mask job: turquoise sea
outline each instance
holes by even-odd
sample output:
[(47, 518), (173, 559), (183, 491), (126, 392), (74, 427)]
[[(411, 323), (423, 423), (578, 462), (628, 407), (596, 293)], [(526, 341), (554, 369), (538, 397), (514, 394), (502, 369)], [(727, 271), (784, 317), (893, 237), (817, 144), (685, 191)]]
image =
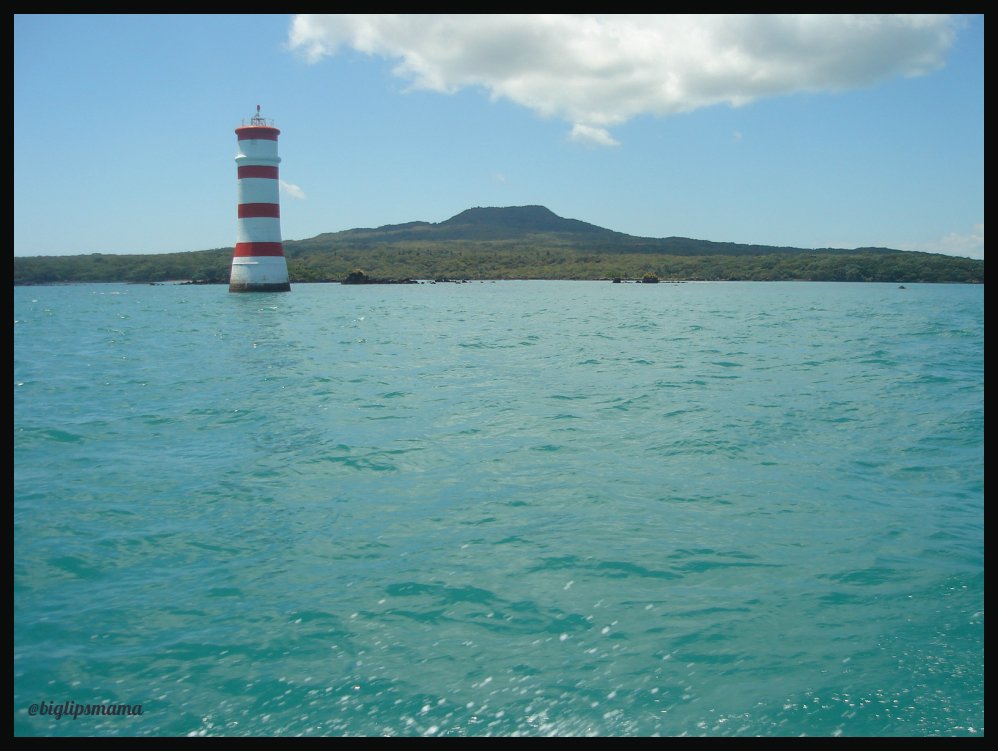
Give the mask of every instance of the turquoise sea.
[[(82, 285), (14, 288), (14, 734), (26, 736), (984, 736), (984, 286), (792, 283), (612, 284), (608, 282), (507, 281), (383, 286), (296, 285), (286, 294), (230, 294), (225, 286)], [(135, 710), (69, 717), (73, 706)]]

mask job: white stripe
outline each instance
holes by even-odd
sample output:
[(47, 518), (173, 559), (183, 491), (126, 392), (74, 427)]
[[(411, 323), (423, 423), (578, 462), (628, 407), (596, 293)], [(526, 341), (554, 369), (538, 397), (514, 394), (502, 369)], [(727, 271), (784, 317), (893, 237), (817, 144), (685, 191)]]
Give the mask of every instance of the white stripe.
[(280, 158), (278, 154), (276, 141), (260, 139), (261, 140), (246, 140), (238, 141), (238, 150), (236, 158), (237, 164), (241, 166), (252, 165), (272, 165), (280, 163)]
[(279, 203), (279, 180), (268, 178), (243, 178), (238, 180), (238, 200), (239, 204), (256, 203)]
[(259, 217), (257, 218), (241, 218), (237, 220), (237, 242), (281, 242), (280, 219), (269, 217)]

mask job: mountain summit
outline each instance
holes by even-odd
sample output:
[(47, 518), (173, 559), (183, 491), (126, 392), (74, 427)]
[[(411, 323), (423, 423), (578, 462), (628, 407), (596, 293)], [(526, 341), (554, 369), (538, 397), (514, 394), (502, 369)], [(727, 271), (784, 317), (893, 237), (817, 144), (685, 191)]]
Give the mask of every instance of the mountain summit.
[(567, 233), (579, 235), (624, 236), (619, 233), (578, 220), (560, 217), (544, 206), (532, 205), (531, 206), (470, 208), (434, 226), (440, 228), (453, 229), (462, 228), (462, 232), (473, 232), (472, 228), (486, 228), (497, 236), (513, 237), (524, 234), (541, 233)]
[(450, 218), (438, 223), (416, 221), (373, 228), (362, 228), (324, 234), (305, 242), (333, 239), (356, 243), (416, 241), (489, 241), (520, 240), (536, 235), (557, 236), (584, 244), (596, 242), (624, 242), (635, 240), (630, 236), (578, 220), (562, 218), (542, 205), (505, 207), (476, 207), (465, 210)]

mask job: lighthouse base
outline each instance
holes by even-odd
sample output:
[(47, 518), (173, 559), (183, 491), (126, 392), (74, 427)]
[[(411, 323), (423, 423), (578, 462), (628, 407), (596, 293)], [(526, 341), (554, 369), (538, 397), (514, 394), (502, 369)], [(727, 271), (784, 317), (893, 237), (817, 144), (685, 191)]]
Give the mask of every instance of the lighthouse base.
[(288, 292), (292, 290), (289, 281), (282, 283), (230, 283), (229, 292)]
[(291, 290), (287, 269), (286, 260), (283, 256), (272, 256), (250, 257), (238, 256), (233, 259), (230, 276), (229, 292), (286, 292)]

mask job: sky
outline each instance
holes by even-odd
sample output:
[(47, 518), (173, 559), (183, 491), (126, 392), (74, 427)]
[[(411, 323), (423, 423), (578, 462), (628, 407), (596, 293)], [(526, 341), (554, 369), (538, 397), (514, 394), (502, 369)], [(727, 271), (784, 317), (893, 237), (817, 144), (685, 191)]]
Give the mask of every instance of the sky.
[(558, 215), (633, 235), (808, 248), (884, 247), (984, 258), (984, 15), (162, 15), (14, 15), (14, 252), (16, 256), (184, 252), (234, 246), (236, 239), (236, 129), (259, 111), (280, 129), (281, 227), (284, 241), (308, 239), (322, 233), (415, 221), (441, 222), (471, 207), (543, 205)]

